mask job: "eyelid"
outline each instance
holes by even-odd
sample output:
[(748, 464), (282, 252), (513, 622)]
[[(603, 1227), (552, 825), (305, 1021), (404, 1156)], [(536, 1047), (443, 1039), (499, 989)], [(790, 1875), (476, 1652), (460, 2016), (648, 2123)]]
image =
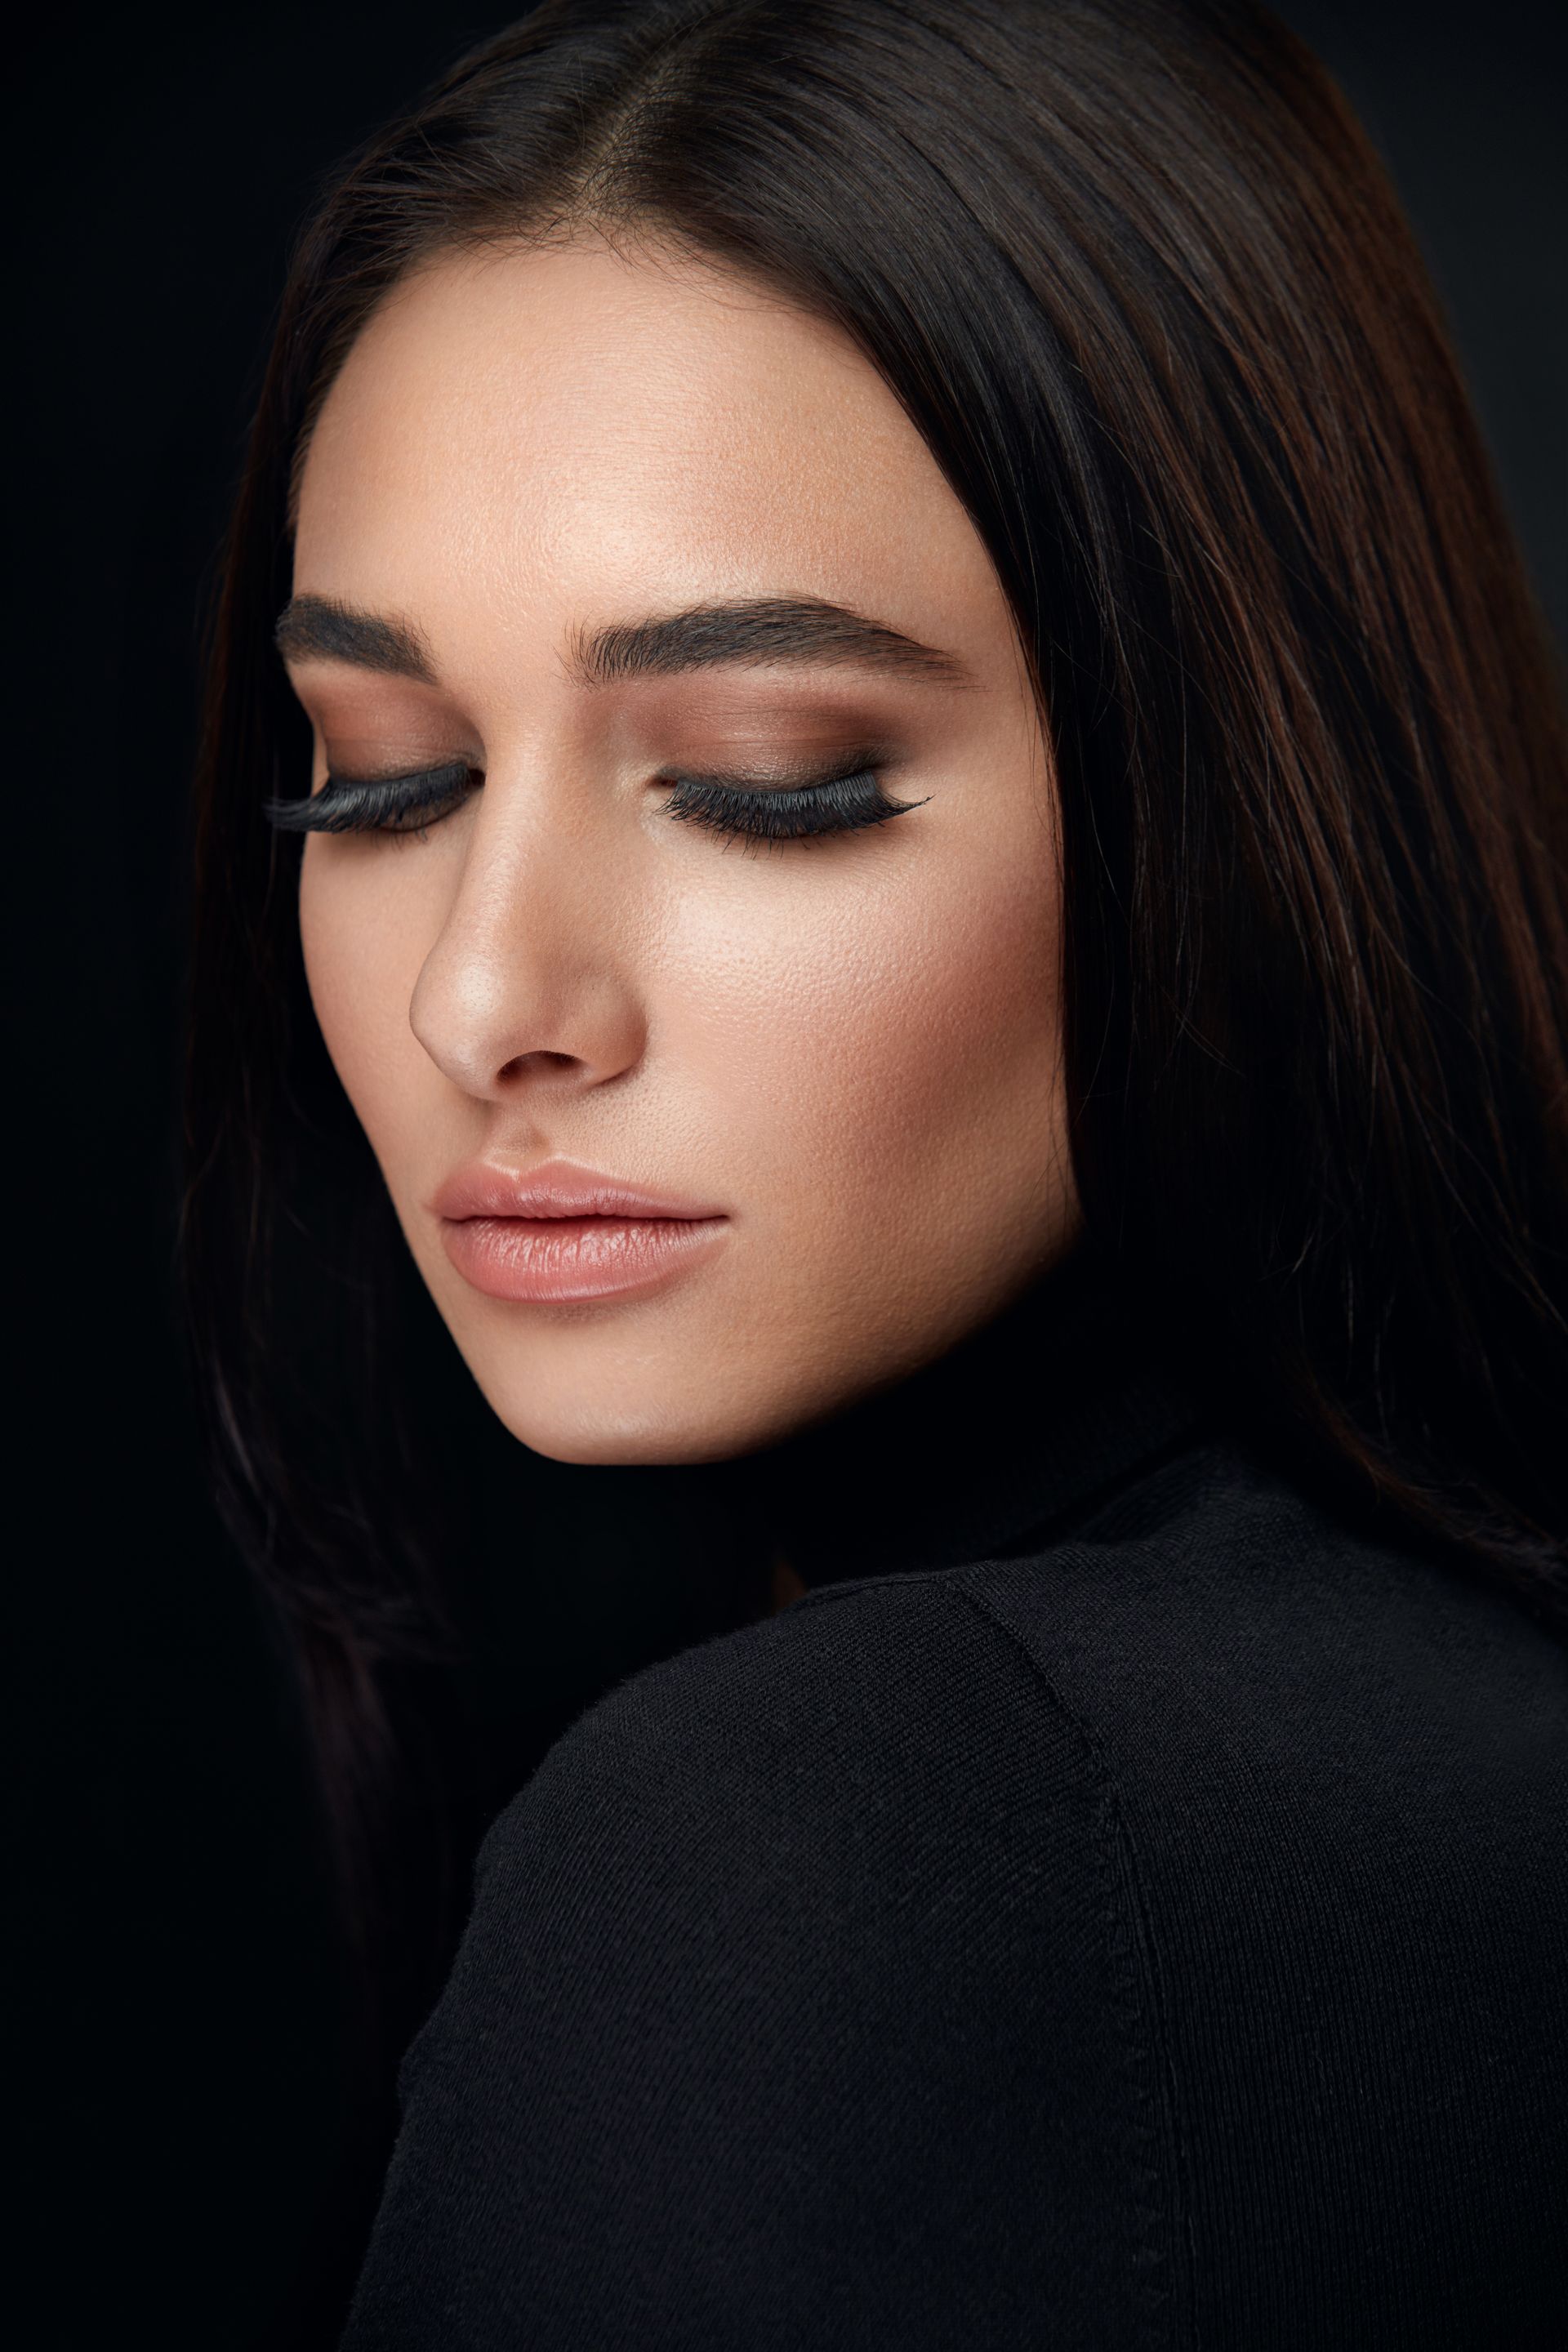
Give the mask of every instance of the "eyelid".
[(851, 781), (868, 774), (879, 775), (899, 764), (896, 756), (885, 747), (851, 743), (846, 750), (831, 754), (829, 765), (781, 766), (769, 772), (765, 767), (731, 768), (721, 765), (701, 767), (669, 761), (660, 770), (655, 781), (664, 783), (679, 781), (741, 793), (759, 794), (772, 791), (809, 791)]
[(355, 775), (330, 764), (321, 789), (393, 789), (397, 787), (441, 781), (452, 777), (483, 773), (476, 762), (460, 759), (436, 761), (424, 767), (391, 769), (381, 774)]
[(660, 786), (685, 785), (751, 798), (763, 797), (773, 793), (824, 791), (835, 785), (849, 783), (877, 772), (871, 762), (858, 761), (851, 766), (837, 766), (827, 773), (805, 776), (765, 776), (717, 769), (672, 768), (661, 772), (657, 781)]

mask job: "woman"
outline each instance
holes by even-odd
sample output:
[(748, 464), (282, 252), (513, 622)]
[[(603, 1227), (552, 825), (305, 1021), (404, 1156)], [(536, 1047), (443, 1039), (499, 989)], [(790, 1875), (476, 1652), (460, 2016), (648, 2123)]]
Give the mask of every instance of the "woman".
[[(239, 500), (218, 633), (204, 790), (187, 1266), (229, 1515), (294, 1628), (366, 1969), (439, 1932), (405, 1891), (444, 1606), (406, 1485), (443, 1450), (381, 1331), (402, 1242), (490, 1411), (531, 1459), (700, 1469), (774, 1580), (735, 1595), (731, 1627), (615, 1687), (567, 1731), (489, 1832), (455, 1969), (402, 2068), (403, 2124), (344, 2340), (351, 2346), (1546, 2345), (1568, 2324), (1552, 2202), (1563, 2175), (1568, 1291), (1563, 734), (1544, 646), (1409, 235), (1343, 103), (1292, 37), (1250, 5), (548, 0), (375, 142), (327, 199), (297, 258)], [(331, 1230), (334, 1202), (363, 1265), (339, 1286), (354, 1364), (317, 1397), (286, 1348), (292, 1228)]]

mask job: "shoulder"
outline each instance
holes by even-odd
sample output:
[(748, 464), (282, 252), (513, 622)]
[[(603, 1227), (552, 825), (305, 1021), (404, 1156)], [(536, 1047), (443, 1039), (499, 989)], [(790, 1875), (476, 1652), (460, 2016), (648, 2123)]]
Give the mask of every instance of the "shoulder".
[(1100, 1767), (1077, 1725), (1050, 1706), (1020, 1647), (947, 1578), (917, 1576), (855, 1586), (646, 1670), (598, 1702), (558, 1744), (486, 1840), (473, 1916), (447, 1990), (404, 2068), (405, 2124), (361, 2292), (361, 2343), (405, 2343), (386, 2315), (446, 2294), (482, 2344), (481, 2311), (527, 2308), (535, 2346), (599, 2343), (872, 2346), (1036, 2342), (1042, 2311), (1133, 2345), (1172, 2291), (1174, 2230), (1163, 2068), (1132, 1904)]
[[(989, 1803), (989, 1772), (1008, 1773), (1021, 1742), (1038, 1748), (1039, 1677), (1015, 1635), (954, 1579), (941, 1573), (886, 1576), (814, 1593), (772, 1619), (689, 1649), (626, 1680), (591, 1707), (555, 1746), (488, 1838), (478, 1868), (481, 1884), (524, 1843), (535, 1846), (563, 1818), (577, 1825), (585, 1807), (599, 1838), (693, 1837), (696, 1824), (721, 1834), (728, 1864), (751, 1845), (773, 1855), (806, 1832), (819, 1871), (841, 1834), (866, 1862), (867, 1822), (855, 1802), (897, 1789), (898, 1824), (905, 1835), (942, 1834), (932, 1824), (963, 1814), (971, 1829)], [(1083, 1767), (1078, 1744), (1069, 1734), (1060, 1761), (1058, 1795)]]
[(984, 2036), (974, 2016), (953, 2036), (954, 2008), (984, 1986), (1005, 1992), (1015, 2052), (1084, 2009), (1102, 2010), (1107, 1950), (1131, 1967), (1115, 1850), (1114, 1798), (1094, 1744), (1012, 1633), (950, 1575), (881, 1578), (808, 1598), (772, 1620), (685, 1652), (619, 1685), (579, 1719), (496, 1824), (480, 1853), (471, 1942), (479, 1966), (505, 1972), (507, 1939), (536, 1934), (575, 1970), (585, 1958), (562, 1942), (562, 1922), (592, 1914), (598, 1949), (590, 1964), (618, 2019), (679, 2011), (691, 2030), (690, 2055), (743, 2066), (757, 2084), (776, 2058), (785, 2071), (835, 2017), (853, 2022), (858, 2052), (874, 2051), (879, 2098), (897, 2100), (915, 2067), (940, 2105), (947, 2043), (962, 2041), (966, 2069), (984, 2061)]

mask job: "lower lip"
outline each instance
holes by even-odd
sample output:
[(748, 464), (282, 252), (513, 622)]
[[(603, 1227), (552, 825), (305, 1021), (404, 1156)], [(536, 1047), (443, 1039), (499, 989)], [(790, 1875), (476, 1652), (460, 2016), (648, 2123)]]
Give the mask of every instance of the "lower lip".
[(485, 1216), (442, 1222), (442, 1239), (452, 1264), (472, 1286), (493, 1297), (520, 1303), (565, 1303), (607, 1298), (647, 1290), (677, 1276), (711, 1254), (724, 1234), (727, 1219), (619, 1218), (591, 1216), (542, 1220)]

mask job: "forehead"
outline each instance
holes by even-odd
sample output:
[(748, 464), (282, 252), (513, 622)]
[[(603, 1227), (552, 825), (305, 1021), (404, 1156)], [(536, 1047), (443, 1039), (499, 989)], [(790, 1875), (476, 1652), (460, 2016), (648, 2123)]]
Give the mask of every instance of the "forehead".
[(316, 593), (426, 613), (439, 636), (441, 605), (525, 607), (544, 625), (646, 603), (650, 589), (669, 604), (717, 595), (813, 593), (863, 607), (931, 641), (976, 644), (1004, 620), (999, 585), (972, 525), (916, 430), (871, 365), (838, 331), (728, 273), (654, 253), (626, 254), (587, 244), (440, 257), (395, 289), (359, 337), (325, 403), (303, 473), (295, 580)]

